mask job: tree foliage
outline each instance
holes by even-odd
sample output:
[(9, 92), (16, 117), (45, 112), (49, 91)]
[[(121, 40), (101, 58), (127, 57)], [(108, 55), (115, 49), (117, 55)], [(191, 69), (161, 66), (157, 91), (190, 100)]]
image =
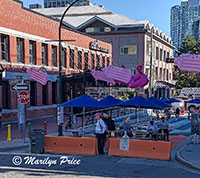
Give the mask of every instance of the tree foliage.
[[(177, 82), (176, 84), (178, 88), (189, 87), (200, 87), (200, 84), (199, 73), (192, 72), (188, 72), (182, 71), (176, 66), (175, 67), (175, 80), (177, 80)], [(178, 54), (180, 55), (184, 53), (196, 54), (200, 54), (200, 40), (196, 41), (195, 40), (191, 35), (188, 35), (182, 43), (181, 47), (179, 48), (179, 52)]]

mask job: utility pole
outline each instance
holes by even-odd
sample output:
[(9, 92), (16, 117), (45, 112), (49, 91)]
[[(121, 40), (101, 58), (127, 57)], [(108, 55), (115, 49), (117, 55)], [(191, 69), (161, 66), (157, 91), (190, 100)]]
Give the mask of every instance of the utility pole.
[(149, 97), (153, 96), (152, 95), (152, 82), (153, 84), (152, 78), (153, 70), (152, 72), (153, 60), (153, 26), (151, 29), (151, 45), (150, 60), (150, 73), (149, 88)]

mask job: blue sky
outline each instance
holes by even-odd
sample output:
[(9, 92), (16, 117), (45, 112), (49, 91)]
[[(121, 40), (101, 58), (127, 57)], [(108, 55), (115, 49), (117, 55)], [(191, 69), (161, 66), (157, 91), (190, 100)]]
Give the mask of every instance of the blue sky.
[[(92, 3), (95, 3), (99, 5), (104, 5), (104, 8), (123, 15), (135, 20), (147, 20), (151, 23), (153, 24), (161, 30), (168, 35), (170, 35), (170, 8), (175, 5), (181, 4), (181, 0), (91, 0)], [(24, 6), (27, 7), (31, 3), (39, 3), (43, 5), (43, 0), (21, 0), (24, 2)]]

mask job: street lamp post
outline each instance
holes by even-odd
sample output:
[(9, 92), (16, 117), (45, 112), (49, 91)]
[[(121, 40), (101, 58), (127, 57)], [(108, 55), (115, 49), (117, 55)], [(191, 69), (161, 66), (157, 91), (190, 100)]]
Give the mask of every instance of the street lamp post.
[(59, 132), (58, 136), (63, 136), (62, 130), (63, 120), (61, 114), (61, 108), (60, 104), (62, 103), (62, 73), (61, 75), (62, 69), (62, 61), (61, 63), (62, 59), (61, 60), (62, 56), (62, 52), (61, 37), (61, 33), (62, 25), (64, 17), (67, 12), (75, 3), (79, 1), (80, 0), (76, 0), (74, 1), (67, 7), (62, 16), (60, 21), (59, 28), (59, 103), (57, 116), (58, 118), (58, 132)]
[(152, 69), (153, 63), (153, 26), (151, 29), (151, 46), (150, 61), (150, 74), (149, 89), (149, 97), (153, 96), (152, 95), (152, 89), (153, 79), (152, 81), (153, 76), (152, 78), (153, 73)]

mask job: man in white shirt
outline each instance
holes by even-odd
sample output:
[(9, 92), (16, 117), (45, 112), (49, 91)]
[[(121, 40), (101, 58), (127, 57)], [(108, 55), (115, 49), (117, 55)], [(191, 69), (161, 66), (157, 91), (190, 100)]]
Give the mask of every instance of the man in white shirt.
[[(159, 130), (157, 131), (161, 134), (162, 133), (166, 134), (163, 136), (162, 135), (162, 140), (166, 140), (167, 139), (168, 142), (169, 140), (169, 129), (168, 131), (169, 126), (167, 122), (163, 116), (158, 124)], [(165, 137), (166, 135), (166, 138)]]
[(148, 125), (147, 129), (148, 133), (146, 136), (147, 137), (151, 137), (155, 140), (157, 140), (157, 134), (158, 128), (156, 124), (155, 124), (153, 120), (151, 120)]
[(105, 139), (104, 134), (107, 130), (107, 127), (103, 120), (102, 121), (100, 113), (96, 113), (95, 116), (97, 120), (95, 131), (96, 133), (96, 137), (98, 141), (98, 150), (99, 154), (104, 154), (104, 150), (103, 147), (104, 149)]

